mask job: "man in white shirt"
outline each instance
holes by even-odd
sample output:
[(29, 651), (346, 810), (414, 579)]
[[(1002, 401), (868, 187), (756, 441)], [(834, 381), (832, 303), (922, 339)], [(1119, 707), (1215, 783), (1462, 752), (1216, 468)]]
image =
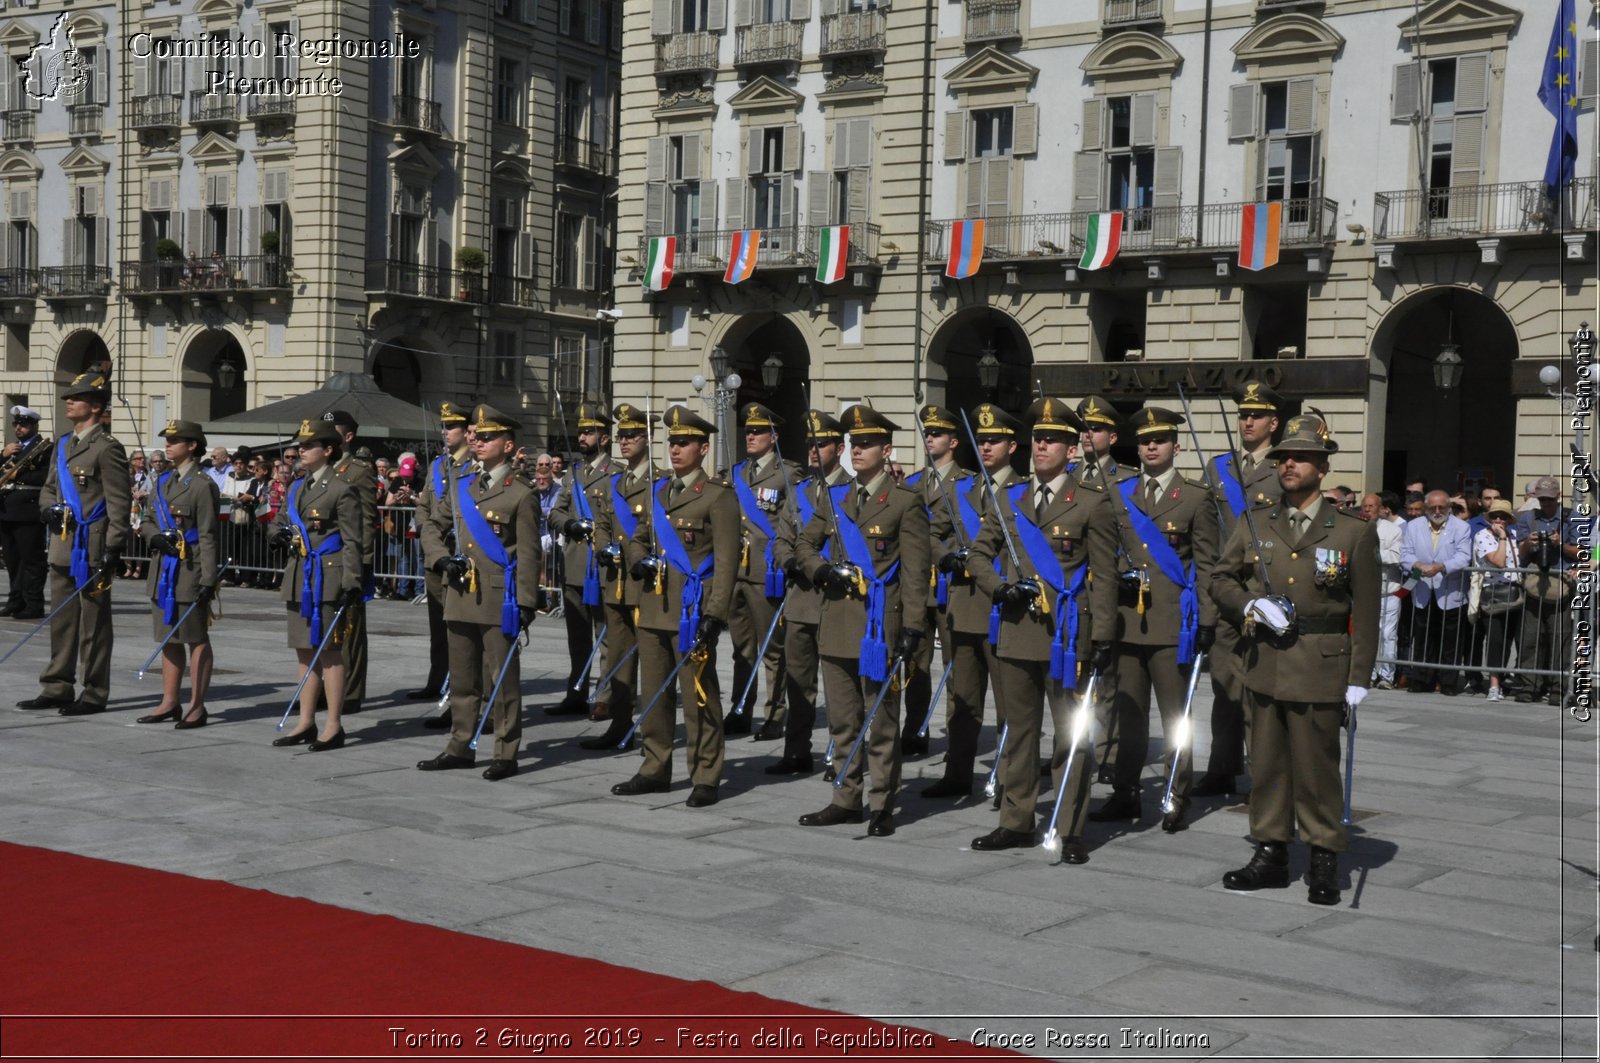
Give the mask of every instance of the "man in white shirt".
[(1394, 688), (1396, 651), (1401, 601), (1395, 595), (1401, 584), (1401, 560), (1404, 521), (1395, 514), (1400, 502), (1392, 491), (1364, 495), (1361, 510), (1362, 518), (1375, 524), (1378, 537), (1381, 580), (1379, 653), (1374, 672), (1375, 688), (1387, 690)]
[(1428, 693), (1437, 679), (1440, 693), (1450, 696), (1458, 695), (1464, 678), (1456, 666), (1463, 655), (1461, 620), (1467, 598), (1467, 572), (1471, 558), (1471, 536), (1465, 521), (1450, 514), (1449, 494), (1435, 489), (1424, 497), (1424, 519), (1410, 521), (1403, 530), (1401, 568), (1420, 577), (1412, 591), (1413, 613), (1413, 657), (1426, 665), (1416, 671), (1408, 690), (1413, 693)]

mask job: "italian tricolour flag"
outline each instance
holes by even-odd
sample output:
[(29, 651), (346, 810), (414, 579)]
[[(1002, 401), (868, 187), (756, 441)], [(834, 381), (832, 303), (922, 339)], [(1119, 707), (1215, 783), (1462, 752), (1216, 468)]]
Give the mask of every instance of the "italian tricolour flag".
[(653, 292), (665, 290), (671, 283), (674, 268), (676, 240), (673, 236), (649, 238), (647, 246), (647, 258), (644, 281), (645, 289)]
[(1087, 271), (1098, 270), (1110, 264), (1117, 256), (1120, 245), (1120, 235), (1123, 224), (1122, 211), (1089, 214), (1084, 251), (1080, 259), (1079, 268)]
[(829, 284), (835, 283), (843, 279), (845, 275), (849, 244), (849, 225), (838, 225), (819, 228), (818, 264), (816, 276), (817, 283)]

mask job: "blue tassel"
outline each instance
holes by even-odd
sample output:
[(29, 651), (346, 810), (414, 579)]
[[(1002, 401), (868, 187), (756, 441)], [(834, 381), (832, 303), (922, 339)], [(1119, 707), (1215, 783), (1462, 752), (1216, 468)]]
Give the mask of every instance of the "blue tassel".
[(988, 640), (991, 645), (997, 646), (1002, 621), (1000, 605), (997, 603), (992, 606), (989, 621)]
[(862, 639), (860, 659), (863, 678), (876, 682), (883, 682), (887, 676), (888, 647), (884, 640), (869, 633)]
[(582, 591), (582, 600), (585, 605), (591, 607), (600, 605), (602, 600), (598, 564), (591, 549), (585, 571), (585, 576)]
[(773, 567), (769, 564), (765, 582), (765, 597), (776, 600), (784, 597), (786, 589), (785, 573), (780, 569)]
[(947, 607), (949, 600), (949, 575), (941, 572), (937, 577), (936, 588), (936, 602), (939, 607)]

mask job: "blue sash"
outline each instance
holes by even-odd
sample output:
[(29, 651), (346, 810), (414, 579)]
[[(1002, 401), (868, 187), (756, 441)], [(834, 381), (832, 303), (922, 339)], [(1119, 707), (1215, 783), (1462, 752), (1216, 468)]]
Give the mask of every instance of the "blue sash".
[[(801, 516), (800, 530), (809, 524), (815, 513), (815, 507), (808, 492), (801, 489), (805, 484), (797, 485), (796, 496), (797, 508)], [(830, 492), (834, 508), (837, 507), (842, 488), (849, 485), (840, 485), (836, 487), (826, 487), (822, 481), (813, 478), (805, 482), (816, 488), (820, 488)], [(820, 556), (825, 559), (830, 559), (832, 540), (825, 542), (820, 552)]]
[(313, 646), (320, 645), (324, 632), (320, 606), (323, 599), (324, 574), (320, 559), (343, 549), (341, 533), (335, 532), (327, 537), (319, 548), (312, 548), (308, 531), (296, 506), (299, 491), (308, 480), (303, 477), (291, 485), (285, 507), (289, 521), (296, 530), (305, 555), (302, 566), (299, 613), (309, 622), (310, 640)]
[(701, 613), (704, 580), (714, 571), (715, 551), (710, 552), (699, 566), (695, 567), (690, 560), (686, 547), (676, 529), (672, 525), (660, 501), (657, 485), (671, 481), (664, 477), (652, 484), (651, 491), (653, 514), (660, 549), (668, 564), (682, 574), (685, 581), (682, 594), (677, 648), (680, 653), (686, 652), (693, 644)]
[(625, 473), (617, 473), (612, 476), (610, 482), (611, 486), (613, 514), (626, 539), (631, 540), (637, 528), (638, 522), (626, 500), (619, 491), (620, 482)]
[(1242, 485), (1233, 471), (1234, 455), (1230, 453), (1217, 456), (1213, 466), (1235, 519), (1240, 519), (1248, 505)]
[(73, 519), (72, 542), (70, 561), (70, 573), (77, 587), (82, 588), (89, 580), (91, 574), (88, 555), (88, 545), (91, 525), (107, 517), (107, 507), (104, 498), (86, 513), (76, 485), (71, 476), (67, 462), (68, 438), (57, 441), (55, 453), (58, 486), (62, 502), (67, 506)]
[(457, 516), (463, 521), (474, 540), (488, 560), (502, 569), (505, 587), (502, 603), (501, 631), (509, 638), (515, 638), (521, 630), (515, 581), (518, 562), (510, 557), (503, 544), (485, 519), (470, 495), (471, 477), (461, 477), (457, 482)]
[(774, 558), (774, 530), (770, 521), (761, 510), (758, 502), (741, 472), (748, 462), (740, 462), (734, 468), (730, 478), (734, 486), (743, 515), (766, 536), (765, 558), (766, 564), (764, 595), (770, 599), (781, 599), (785, 592), (785, 575), (776, 565)]
[(1122, 483), (1119, 488), (1126, 503), (1125, 508), (1135, 537), (1145, 545), (1150, 557), (1165, 576), (1180, 589), (1180, 622), (1177, 663), (1183, 665), (1193, 661), (1195, 646), (1195, 634), (1198, 624), (1198, 597), (1193, 563), (1186, 568), (1155, 522), (1132, 501), (1142, 477), (1132, 477)]
[[(158, 604), (163, 608), (164, 624), (174, 624), (177, 616), (176, 584), (182, 561), (180, 557), (161, 554), (156, 591)], [(164, 485), (176, 475), (176, 470), (170, 470), (156, 480), (152, 493), (154, 500), (154, 511), (159, 529), (163, 532), (175, 530), (177, 525), (164, 494)], [(185, 543), (192, 545), (198, 542), (199, 534), (196, 528), (190, 527), (182, 536)]]
[(1088, 565), (1080, 565), (1068, 582), (1050, 540), (1026, 514), (1024, 508), (1030, 483), (1025, 482), (1012, 487), (1008, 492), (1022, 549), (1037, 574), (1057, 594), (1053, 617), (1053, 634), (1050, 662), (1050, 678), (1075, 687), (1078, 670), (1076, 647), (1080, 618), (1076, 602), (1086, 582)]
[(834, 513), (842, 544), (848, 561), (857, 566), (868, 581), (866, 600), (866, 628), (861, 642), (859, 659), (862, 677), (881, 684), (888, 676), (888, 648), (885, 637), (886, 587), (897, 581), (901, 563), (897, 560), (882, 577), (877, 575), (874, 557), (859, 526), (845, 514), (839, 504), (850, 485), (841, 485), (833, 499)]
[[(981, 516), (971, 504), (968, 496), (969, 492), (957, 492), (956, 496), (958, 503), (957, 510), (960, 516), (968, 545), (972, 544), (981, 530)], [(998, 645), (1001, 622), (1001, 608), (997, 602), (991, 606), (989, 621), (988, 641), (993, 647)], [(997, 574), (1003, 574), (1003, 560), (997, 556), (994, 561), (994, 569)]]
[[(601, 583), (598, 562), (595, 555), (592, 533), (590, 539), (585, 543), (586, 549), (585, 573), (582, 588), (582, 603), (588, 606), (598, 606), (601, 602)], [(580, 467), (572, 470), (571, 492), (574, 506), (579, 518), (593, 523), (593, 511), (586, 494), (586, 489), (579, 476)]]

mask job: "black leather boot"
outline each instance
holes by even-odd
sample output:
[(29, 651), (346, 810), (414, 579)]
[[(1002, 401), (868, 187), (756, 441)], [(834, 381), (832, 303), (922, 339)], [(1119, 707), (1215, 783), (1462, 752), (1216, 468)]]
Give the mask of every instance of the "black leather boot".
[(1321, 905), (1336, 905), (1340, 899), (1340, 891), (1338, 885), (1338, 854), (1333, 851), (1313, 846), (1311, 853), (1311, 858), (1308, 879), (1309, 886), (1308, 899), (1310, 903)]
[(1243, 868), (1225, 873), (1223, 883), (1226, 889), (1237, 891), (1251, 891), (1264, 888), (1284, 888), (1288, 886), (1287, 845), (1282, 842), (1261, 842), (1250, 860)]

